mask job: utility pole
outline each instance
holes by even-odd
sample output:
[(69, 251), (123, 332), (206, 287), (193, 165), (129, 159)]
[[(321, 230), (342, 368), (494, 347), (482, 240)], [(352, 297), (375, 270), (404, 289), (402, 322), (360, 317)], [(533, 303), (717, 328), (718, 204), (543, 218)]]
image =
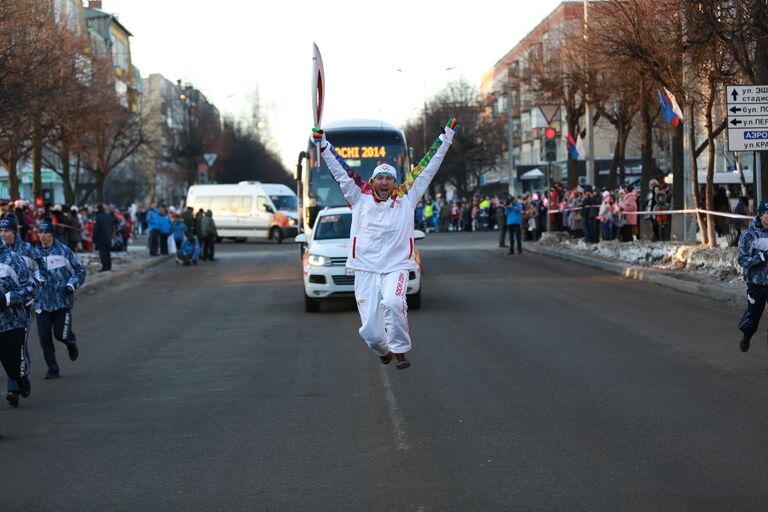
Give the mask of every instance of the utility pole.
[(508, 187), (508, 193), (511, 195), (515, 195), (514, 179), (515, 165), (514, 161), (513, 132), (512, 92), (512, 82), (511, 69), (508, 69), (508, 75), (506, 105), (508, 124), (507, 128), (508, 132), (507, 142), (508, 148), (508, 172), (509, 176)]
[[(595, 169), (594, 148), (593, 125), (591, 109), (588, 92), (585, 96), (585, 111), (587, 131), (587, 149), (586, 174), (587, 180), (590, 185), (595, 186)], [(586, 43), (588, 40), (588, 28), (589, 18), (588, 14), (589, 6), (589, 0), (584, 0), (583, 4), (584, 14), (584, 31), (583, 38)], [(585, 56), (585, 61), (588, 65), (589, 60), (588, 56)], [(589, 67), (587, 64), (586, 71), (589, 72)]]

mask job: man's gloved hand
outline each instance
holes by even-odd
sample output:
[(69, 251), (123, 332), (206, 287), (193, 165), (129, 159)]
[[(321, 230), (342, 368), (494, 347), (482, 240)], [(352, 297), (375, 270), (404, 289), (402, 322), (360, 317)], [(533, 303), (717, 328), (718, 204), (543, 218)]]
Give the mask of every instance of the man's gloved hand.
[(321, 150), (324, 150), (328, 143), (325, 135), (323, 130), (315, 128), (312, 128), (311, 141), (314, 143), (320, 143)]
[(8, 305), (8, 300), (6, 294), (0, 294), (0, 311), (7, 309)]
[(455, 132), (458, 128), (458, 120), (455, 118), (451, 118), (446, 124), (446, 126), (441, 130), (442, 132), (438, 139), (446, 143), (451, 144)]
[(71, 284), (67, 284), (64, 288), (64, 290), (63, 290), (65, 295), (70, 295), (74, 294), (75, 290), (75, 289)]

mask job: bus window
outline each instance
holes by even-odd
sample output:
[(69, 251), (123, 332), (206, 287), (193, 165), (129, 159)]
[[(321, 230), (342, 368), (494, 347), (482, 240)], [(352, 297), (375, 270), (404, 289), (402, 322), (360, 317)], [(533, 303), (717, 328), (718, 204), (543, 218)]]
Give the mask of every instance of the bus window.
[[(342, 133), (329, 133), (328, 137), (339, 155), (342, 156), (352, 171), (359, 173), (361, 180), (366, 181), (370, 178), (374, 168), (384, 162), (394, 166), (398, 171), (398, 182), (402, 182), (405, 169), (406, 153), (407, 149), (402, 138), (392, 133), (372, 132)], [(315, 193), (318, 207), (333, 206), (342, 206), (347, 204), (337, 182), (333, 178), (323, 159), (320, 159), (320, 167), (312, 166), (308, 193)]]
[(257, 210), (260, 212), (264, 212), (269, 211), (268, 208), (269, 204), (267, 201), (266, 197), (260, 196), (259, 196), (257, 200)]

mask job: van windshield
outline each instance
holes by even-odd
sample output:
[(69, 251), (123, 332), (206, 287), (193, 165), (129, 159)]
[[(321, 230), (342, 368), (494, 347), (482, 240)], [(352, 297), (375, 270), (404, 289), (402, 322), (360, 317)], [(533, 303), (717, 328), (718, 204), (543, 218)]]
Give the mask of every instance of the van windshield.
[(314, 240), (347, 239), (350, 237), (351, 220), (351, 213), (346, 214), (326, 215), (320, 217), (317, 221), (315, 228)]
[(270, 198), (277, 210), (297, 210), (297, 197), (293, 195), (271, 195)]

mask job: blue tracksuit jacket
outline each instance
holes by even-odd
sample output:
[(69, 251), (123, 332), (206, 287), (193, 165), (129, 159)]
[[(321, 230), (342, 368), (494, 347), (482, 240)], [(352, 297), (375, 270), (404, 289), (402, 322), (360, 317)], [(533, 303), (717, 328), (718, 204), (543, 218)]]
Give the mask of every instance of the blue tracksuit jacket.
[(85, 268), (71, 249), (57, 240), (54, 240), (53, 246), (46, 248), (40, 245), (35, 248), (38, 257), (44, 260), (46, 269), (45, 276), (45, 281), (41, 286), (35, 301), (35, 308), (37, 312), (46, 311), (51, 312), (66, 309), (72, 309), (74, 302), (74, 294), (70, 295), (65, 293), (65, 287), (69, 284), (76, 289), (82, 285), (85, 280), (86, 274)]
[(45, 265), (45, 261), (39, 255), (33, 246), (29, 243), (24, 241), (17, 237), (14, 242), (9, 247), (12, 251), (22, 256), (30, 272), (31, 277), (34, 281), (35, 287), (37, 287), (44, 281)]
[(505, 208), (506, 218), (507, 225), (518, 225), (522, 223), (522, 207), (518, 202), (513, 205)]
[(0, 246), (0, 292), (5, 295), (8, 306), (0, 312), (0, 332), (21, 328), (26, 328), (28, 324), (28, 316), (25, 310), (24, 305), (30, 302), (34, 297), (34, 285), (23, 257), (13, 251), (3, 242)]
[(739, 243), (739, 249), (738, 260), (743, 269), (744, 280), (748, 283), (763, 285), (768, 285), (768, 254), (764, 254), (768, 249), (768, 230), (762, 227), (762, 222), (758, 219), (753, 219), (746, 231), (741, 236)]
[(146, 216), (147, 230), (158, 229), (158, 223), (159, 215), (157, 209), (151, 208), (146, 212)]
[(200, 256), (200, 246), (197, 238), (185, 238), (181, 246), (180, 253), (184, 256), (190, 258), (194, 261), (198, 260)]

